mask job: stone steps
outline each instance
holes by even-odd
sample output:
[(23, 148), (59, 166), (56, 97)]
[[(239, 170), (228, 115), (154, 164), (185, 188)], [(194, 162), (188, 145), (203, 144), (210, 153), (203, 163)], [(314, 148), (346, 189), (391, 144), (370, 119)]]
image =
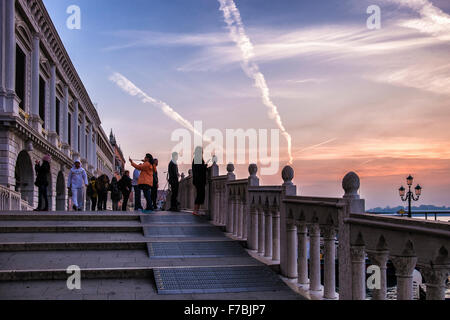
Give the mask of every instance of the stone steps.
[(55, 251), (74, 250), (123, 250), (146, 249), (146, 242), (138, 241), (74, 241), (72, 242), (34, 242), (0, 243), (0, 252), (7, 251), (46, 251), (51, 250)]
[(140, 215), (126, 213), (122, 214), (118, 213), (112, 213), (108, 214), (104, 213), (43, 213), (13, 213), (7, 212), (9, 213), (0, 213), (0, 221), (22, 220), (29, 221), (47, 221), (45, 220), (54, 221), (69, 221), (73, 220), (78, 221), (140, 221)]
[(130, 233), (134, 232), (138, 233), (143, 231), (141, 226), (129, 226), (125, 225), (119, 226), (90, 226), (82, 225), (64, 226), (60, 225), (34, 226), (4, 226), (0, 225), (0, 233), (73, 233), (77, 232), (86, 233), (99, 233), (103, 232), (114, 233)]

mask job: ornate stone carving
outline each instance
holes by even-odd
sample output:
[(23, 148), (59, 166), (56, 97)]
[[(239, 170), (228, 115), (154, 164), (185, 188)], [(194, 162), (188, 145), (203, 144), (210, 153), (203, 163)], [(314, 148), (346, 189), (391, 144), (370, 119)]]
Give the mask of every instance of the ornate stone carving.
[(284, 185), (292, 185), (292, 181), (294, 177), (294, 172), (293, 168), (289, 166), (285, 166), (282, 171), (282, 178), (284, 182)]
[(258, 172), (258, 168), (256, 164), (250, 164), (248, 170), (251, 177), (256, 176), (257, 172)]
[(396, 270), (396, 276), (399, 277), (405, 277), (409, 278), (412, 277), (413, 272), (417, 262), (417, 257), (405, 256), (393, 256), (391, 260), (392, 260), (393, 263)]
[(357, 199), (359, 199), (358, 191), (360, 187), (360, 181), (359, 177), (356, 173), (352, 172), (350, 172), (343, 178), (342, 185), (342, 186), (345, 191), (345, 193), (344, 198)]

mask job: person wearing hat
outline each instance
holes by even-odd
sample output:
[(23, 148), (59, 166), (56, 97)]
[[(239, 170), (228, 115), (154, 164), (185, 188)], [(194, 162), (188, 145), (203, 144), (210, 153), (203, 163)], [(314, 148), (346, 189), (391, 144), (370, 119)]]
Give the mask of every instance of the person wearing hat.
[[(38, 188), (38, 207), (33, 211), (49, 211), (49, 204), (47, 190), (49, 183), (48, 178), (50, 171), (50, 165), (51, 159), (50, 155), (45, 155), (42, 160), (43, 160), (42, 164), (36, 159), (35, 166), (35, 170), (37, 178), (36, 179), (35, 184)], [(44, 208), (42, 208), (42, 204), (44, 201)]]
[(152, 212), (152, 206), (151, 191), (153, 184), (153, 175), (154, 169), (153, 156), (150, 154), (146, 154), (145, 158), (142, 164), (138, 165), (130, 157), (129, 160), (131, 165), (136, 169), (140, 170), (141, 172), (139, 176), (138, 183), (139, 189), (143, 190), (144, 196), (146, 200), (146, 207), (145, 211)]
[(72, 195), (73, 211), (82, 211), (83, 203), (83, 188), (88, 186), (88, 180), (86, 172), (81, 166), (81, 163), (79, 159), (75, 159), (74, 165), (70, 171), (68, 181), (68, 188), (72, 191)]

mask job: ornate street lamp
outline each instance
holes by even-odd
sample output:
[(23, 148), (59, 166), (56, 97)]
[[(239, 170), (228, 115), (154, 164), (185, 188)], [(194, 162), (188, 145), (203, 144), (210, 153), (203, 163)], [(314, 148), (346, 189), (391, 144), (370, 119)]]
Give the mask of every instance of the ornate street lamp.
[(410, 175), (406, 178), (409, 189), (407, 193), (406, 190), (402, 185), (399, 189), (399, 194), (403, 202), (404, 201), (408, 201), (408, 217), (410, 218), (412, 217), (411, 208), (411, 202), (414, 201), (418, 201), (420, 197), (422, 189), (420, 185), (415, 186), (415, 192), (416, 198), (414, 195), (412, 191), (411, 192), (411, 187), (413, 183), (413, 179), (415, 179)]

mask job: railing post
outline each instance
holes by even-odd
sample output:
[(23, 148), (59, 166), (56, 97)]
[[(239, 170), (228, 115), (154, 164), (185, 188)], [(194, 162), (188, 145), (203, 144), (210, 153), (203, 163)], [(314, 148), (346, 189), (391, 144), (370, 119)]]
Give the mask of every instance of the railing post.
[(371, 251), (367, 252), (369, 259), (373, 264), (377, 265), (380, 269), (380, 289), (373, 289), (373, 300), (386, 300), (387, 288), (387, 262), (389, 258), (389, 252), (386, 250), (379, 250), (375, 251)]
[[(282, 177), (284, 182), (283, 187), (280, 198), (280, 268), (281, 274), (287, 277), (292, 273), (289, 270), (289, 259), (291, 259), (288, 246), (287, 230), (288, 226), (287, 221), (287, 214), (286, 207), (283, 201), (286, 196), (295, 196), (297, 191), (296, 190), (296, 186), (291, 182), (294, 177), (294, 171), (291, 166), (286, 166), (282, 172)], [(295, 257), (297, 253), (295, 249)], [(297, 271), (294, 272), (297, 273)]]
[[(225, 197), (224, 201), (226, 204), (226, 208), (224, 218), (224, 222), (226, 225), (226, 230), (229, 234), (233, 232), (233, 198), (230, 186), (226, 182), (224, 191), (225, 193)], [(233, 164), (229, 163), (227, 166), (227, 182), (235, 180), (235, 174), (233, 173), (235, 169)]]
[(309, 284), (308, 273), (308, 268), (307, 245), (307, 227), (306, 223), (302, 222), (297, 225), (298, 255), (298, 263), (297, 261), (298, 269), (298, 284), (302, 286)]
[(336, 299), (336, 285), (335, 287), (336, 279), (336, 270), (335, 266), (336, 250), (336, 232), (335, 227), (332, 225), (324, 228), (324, 298), (329, 299)]
[(365, 274), (366, 276), (365, 263), (365, 245), (355, 245), (350, 248), (351, 253), (352, 265), (352, 292), (353, 300), (365, 300), (366, 296), (366, 279)]
[(272, 238), (272, 220), (271, 211), (269, 205), (268, 199), (266, 199), (266, 202), (264, 208), (265, 229), (265, 238), (264, 243), (265, 241), (264, 257), (271, 258), (272, 256), (272, 245), (273, 247)]
[(339, 236), (338, 253), (339, 279), (339, 300), (350, 300), (354, 299), (353, 295), (352, 274), (352, 268), (353, 264), (350, 249), (350, 226), (344, 221), (350, 217), (350, 213), (358, 213), (363, 214), (365, 211), (365, 201), (357, 194), (360, 187), (360, 180), (357, 174), (350, 172), (343, 179), (342, 186), (345, 191), (342, 202), (343, 202), (344, 206), (338, 209), (338, 238)]
[(238, 202), (238, 227), (237, 236), (241, 239), (245, 238), (244, 237), (244, 202), (243, 195), (242, 193), (239, 197)]
[(321, 272), (320, 249), (320, 227), (318, 223), (309, 224), (310, 244), (310, 291), (321, 291)]
[(235, 190), (238, 189), (235, 187), (234, 197), (233, 214), (233, 235), (236, 236), (238, 235), (238, 231), (239, 213), (239, 199), (240, 197), (239, 190)]
[(397, 300), (413, 300), (413, 272), (415, 268), (417, 260), (417, 257), (413, 256), (393, 256), (392, 261), (396, 270), (397, 284)]

